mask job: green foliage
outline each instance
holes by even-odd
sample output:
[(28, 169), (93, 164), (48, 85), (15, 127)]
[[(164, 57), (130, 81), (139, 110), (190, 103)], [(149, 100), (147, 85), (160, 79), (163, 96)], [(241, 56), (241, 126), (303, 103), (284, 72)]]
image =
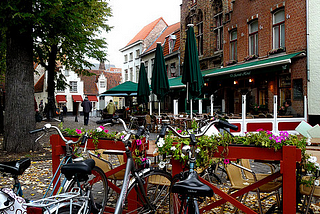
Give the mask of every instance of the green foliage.
[[(255, 133), (248, 132), (245, 136), (232, 136), (228, 134), (222, 134), (210, 136), (202, 136), (197, 139), (197, 168), (204, 168), (212, 164), (215, 160), (214, 155), (217, 151), (218, 146), (223, 146), (224, 148), (221, 154), (221, 160), (225, 159), (224, 155), (228, 152), (228, 146), (231, 144), (248, 145), (273, 149), (276, 151), (282, 149), (283, 146), (290, 145), (295, 146), (300, 149), (302, 154), (301, 167), (303, 173), (313, 174), (317, 173), (320, 168), (319, 164), (317, 164), (314, 158), (316, 158), (306, 154), (306, 138), (300, 138), (296, 135), (291, 135), (287, 132), (279, 132), (279, 135), (275, 135), (268, 131), (260, 129)], [(188, 161), (188, 157), (183, 154), (181, 149), (185, 145), (189, 145), (190, 141), (189, 139), (182, 139), (175, 136), (172, 132), (168, 132), (164, 140), (159, 140), (156, 146), (157, 146), (158, 155), (163, 156), (167, 159), (172, 159), (177, 160), (184, 164)], [(312, 177), (308, 180), (300, 180), (300, 183), (311, 184), (316, 177)]]

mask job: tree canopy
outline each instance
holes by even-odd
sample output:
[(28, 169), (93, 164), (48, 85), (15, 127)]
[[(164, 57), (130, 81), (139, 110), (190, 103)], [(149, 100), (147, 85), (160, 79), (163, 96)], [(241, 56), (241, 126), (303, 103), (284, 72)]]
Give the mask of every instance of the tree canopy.
[[(33, 88), (33, 78), (20, 78), (20, 84), (25, 86), (29, 94), (21, 95), (24, 87), (14, 88), (18, 76), (31, 75), (28, 69), (33, 68), (29, 55), (25, 57), (29, 60), (24, 60), (22, 54), (30, 55), (28, 47), (33, 47), (33, 62), (42, 65), (48, 72), (48, 100), (49, 106), (53, 111), (54, 103), (54, 90), (56, 86), (55, 79), (57, 74), (56, 69), (61, 65), (78, 72), (85, 72), (84, 68), (93, 66), (88, 59), (105, 60), (107, 44), (105, 40), (98, 35), (104, 31), (108, 32), (111, 28), (107, 23), (108, 19), (112, 14), (111, 9), (105, 0), (8, 0), (6, 1), (0, 1), (0, 39), (1, 43), (0, 48), (0, 71), (6, 70), (6, 93), (9, 91), (12, 97), (6, 96), (6, 112), (5, 117), (14, 116), (13, 112), (17, 113), (21, 110), (21, 106), (14, 102), (10, 102), (10, 99), (16, 99), (17, 94), (22, 97), (26, 97), (23, 101), (26, 105), (27, 111), (33, 112), (33, 97), (33, 93), (30, 94), (30, 84)], [(6, 133), (7, 138), (14, 142), (15, 133)], [(15, 54), (9, 54), (13, 47), (17, 49), (26, 50), (20, 53), (15, 49)], [(12, 66), (15, 64), (28, 64), (28, 66)], [(21, 124), (11, 124), (9, 126), (22, 127)], [(27, 119), (19, 123), (31, 123)], [(16, 123), (14, 119), (8, 120), (4, 120)], [(19, 54), (19, 58), (12, 58)], [(10, 81), (7, 84), (7, 79), (16, 81)], [(7, 103), (11, 106), (7, 108)], [(64, 79), (59, 76), (58, 79)], [(26, 39), (30, 37), (32, 40)]]

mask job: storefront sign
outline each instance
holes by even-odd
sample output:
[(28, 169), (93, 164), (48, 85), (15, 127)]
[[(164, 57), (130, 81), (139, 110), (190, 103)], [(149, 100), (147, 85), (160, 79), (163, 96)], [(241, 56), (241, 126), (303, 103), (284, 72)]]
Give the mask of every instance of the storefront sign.
[(247, 76), (251, 75), (251, 71), (245, 71), (243, 72), (230, 74), (230, 77), (233, 78), (245, 76)]

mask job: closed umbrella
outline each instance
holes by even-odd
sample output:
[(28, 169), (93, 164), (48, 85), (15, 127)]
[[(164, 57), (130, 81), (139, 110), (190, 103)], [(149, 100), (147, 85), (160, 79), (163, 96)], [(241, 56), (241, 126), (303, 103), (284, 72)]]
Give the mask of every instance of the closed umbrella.
[(149, 101), (150, 90), (149, 85), (145, 68), (144, 63), (141, 63), (139, 74), (138, 88), (137, 93), (137, 98), (138, 104), (142, 104), (150, 102)]
[(188, 26), (186, 42), (185, 48), (185, 52), (183, 68), (182, 83), (186, 84), (187, 90), (187, 99), (190, 100), (190, 107), (191, 119), (192, 117), (192, 99), (197, 97), (202, 94), (201, 93), (202, 87), (204, 86), (204, 82), (200, 69), (198, 54), (195, 36), (194, 33), (193, 25), (189, 24)]
[(165, 62), (162, 48), (161, 43), (157, 43), (156, 51), (155, 55), (154, 66), (152, 72), (151, 88), (153, 93), (156, 94), (159, 101), (159, 117), (160, 115), (160, 103), (161, 101), (169, 91), (169, 86), (168, 79), (165, 66)]

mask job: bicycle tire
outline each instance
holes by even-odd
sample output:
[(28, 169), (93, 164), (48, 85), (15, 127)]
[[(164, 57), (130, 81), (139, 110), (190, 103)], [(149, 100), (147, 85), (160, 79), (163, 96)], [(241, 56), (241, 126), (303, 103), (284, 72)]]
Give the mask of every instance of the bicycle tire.
[[(145, 188), (148, 200), (154, 209), (149, 209), (145, 201), (143, 201), (142, 197), (131, 198), (129, 194), (134, 192), (133, 190), (139, 191), (138, 185), (138, 181), (133, 177), (130, 182), (128, 189), (128, 193), (125, 201), (124, 202), (124, 209), (129, 213), (156, 213), (155, 211), (159, 212), (161, 210), (163, 211), (159, 213), (168, 213), (170, 209), (170, 191), (172, 176), (168, 173), (162, 170), (157, 169), (153, 169), (147, 168), (149, 169), (145, 169), (138, 173), (141, 178), (145, 181)], [(132, 204), (137, 206), (131, 211), (131, 206), (129, 211), (127, 206)]]
[[(94, 202), (96, 206), (99, 210), (97, 213), (101, 214), (104, 212), (104, 208), (106, 205), (108, 197), (108, 190), (107, 179), (104, 173), (99, 167), (95, 166), (92, 171), (92, 173), (89, 177), (88, 183), (91, 185), (91, 192)], [(71, 190), (78, 182), (76, 179), (72, 179), (70, 183), (66, 188), (67, 192)], [(80, 182), (80, 188), (83, 184), (83, 182)]]

